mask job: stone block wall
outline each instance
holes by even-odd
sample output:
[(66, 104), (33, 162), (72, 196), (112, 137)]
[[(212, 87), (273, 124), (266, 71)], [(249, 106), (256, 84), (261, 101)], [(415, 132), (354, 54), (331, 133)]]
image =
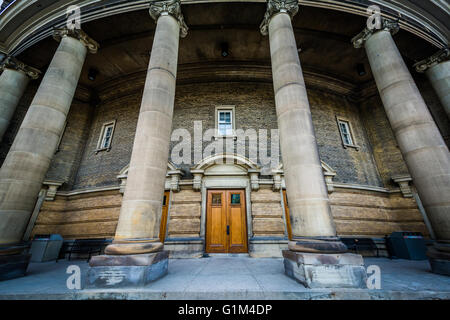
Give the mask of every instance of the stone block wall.
[(405, 198), (399, 193), (390, 194), (386, 193), (368, 191), (344, 189), (339, 188), (330, 195), (330, 202), (333, 216), (338, 236), (360, 236), (381, 238), (395, 231), (405, 231), (420, 232), (426, 236), (430, 236), (417, 205), (413, 198)]
[(65, 196), (57, 195), (54, 201), (45, 201), (42, 207), (32, 233), (31, 237), (37, 234), (50, 234), (54, 233), (61, 234), (64, 239), (91, 238), (113, 238), (115, 233), (119, 216), (122, 196), (117, 189), (110, 191), (106, 191), (89, 193), (70, 196)]
[(268, 188), (261, 188), (260, 190), (251, 192), (251, 205), (253, 236), (256, 237), (260, 236), (263, 237), (285, 237), (285, 230), (284, 213), (281, 204), (282, 199), (280, 192), (275, 192)]
[(201, 193), (190, 189), (183, 189), (178, 192), (173, 192), (170, 201), (168, 227), (168, 236), (171, 238), (175, 238), (200, 237), (201, 200)]

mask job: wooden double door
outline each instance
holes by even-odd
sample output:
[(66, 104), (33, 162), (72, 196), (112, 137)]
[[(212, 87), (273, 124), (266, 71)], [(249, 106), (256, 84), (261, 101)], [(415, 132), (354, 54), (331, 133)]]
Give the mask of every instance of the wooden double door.
[(244, 190), (208, 190), (207, 199), (206, 234), (206, 253), (248, 253), (245, 193)]

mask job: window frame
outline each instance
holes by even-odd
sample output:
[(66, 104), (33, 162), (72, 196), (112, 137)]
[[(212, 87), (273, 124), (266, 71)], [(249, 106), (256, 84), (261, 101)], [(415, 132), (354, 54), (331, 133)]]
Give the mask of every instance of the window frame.
[[(116, 120), (114, 120), (103, 123), (100, 133), (97, 145), (96, 153), (100, 152), (101, 151), (110, 151), (114, 134), (116, 122)], [(102, 144), (104, 140), (107, 128), (110, 128), (108, 127), (112, 127), (110, 139), (108, 144), (105, 148)]]
[[(236, 120), (235, 111), (235, 106), (233, 105), (224, 105), (222, 106), (216, 106), (215, 111), (215, 131), (216, 133), (215, 138), (236, 138), (235, 129), (236, 131), (236, 123), (235, 118)], [(220, 133), (219, 128), (219, 118), (220, 112), (224, 112), (223, 111), (227, 112), (231, 112), (231, 134), (224, 135)]]
[[(358, 152), (359, 148), (359, 147), (356, 142), (354, 132), (351, 121), (348, 119), (343, 117), (337, 116), (336, 115), (336, 120), (342, 143), (344, 148), (355, 148)], [(345, 142), (344, 134), (341, 128), (341, 123), (345, 124), (348, 129), (348, 133), (351, 139), (351, 143), (349, 144)]]

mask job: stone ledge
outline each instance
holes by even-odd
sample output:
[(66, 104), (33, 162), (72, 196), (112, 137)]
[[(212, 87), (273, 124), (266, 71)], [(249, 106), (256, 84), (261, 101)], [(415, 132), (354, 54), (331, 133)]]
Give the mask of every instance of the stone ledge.
[(358, 254), (347, 253), (343, 254), (326, 254), (304, 253), (299, 253), (293, 252), (289, 250), (283, 250), (283, 256), (285, 259), (289, 259), (300, 264), (311, 265), (348, 265), (363, 266), (364, 262), (362, 256)]
[(106, 255), (94, 256), (90, 259), (89, 264), (90, 267), (107, 266), (147, 266), (168, 258), (168, 253), (169, 252), (165, 251), (149, 254), (121, 255)]

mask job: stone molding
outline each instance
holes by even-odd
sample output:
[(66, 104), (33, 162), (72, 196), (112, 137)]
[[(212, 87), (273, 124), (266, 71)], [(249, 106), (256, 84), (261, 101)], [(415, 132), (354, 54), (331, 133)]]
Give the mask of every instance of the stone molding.
[(63, 185), (64, 182), (62, 181), (47, 180), (43, 182), (44, 187), (45, 186), (47, 186), (47, 190), (45, 200), (48, 201), (53, 201), (59, 188)]
[(53, 33), (53, 37), (56, 41), (60, 42), (62, 38), (67, 36), (70, 37), (74, 38), (78, 40), (84, 45), (86, 46), (90, 53), (94, 54), (97, 53), (97, 52), (99, 48), (99, 44), (85, 33), (83, 30), (79, 29), (72, 29), (65, 27), (67, 28), (54, 29)]
[(393, 35), (394, 35), (400, 30), (399, 23), (395, 21), (388, 19), (383, 18), (382, 21), (382, 25), (380, 29), (370, 29), (366, 27), (366, 28), (351, 40), (355, 48), (362, 48), (367, 40), (375, 33), (379, 31), (388, 31)]
[(33, 68), (16, 59), (15, 57), (9, 56), (8, 56), (1, 62), (0, 67), (0, 72), (1, 72), (6, 69), (10, 69), (15, 70), (21, 72), (25, 74), (30, 78), (34, 80), (39, 78), (41, 71), (35, 68)]
[[(5, 33), (12, 29), (4, 27), (12, 23), (11, 28), (16, 31), (4, 37), (0, 44), (1, 51), (18, 55), (34, 44), (51, 35), (51, 26), (58, 25), (62, 26), (66, 19), (66, 6), (61, 6), (57, 9), (51, 6), (51, 2), (44, 6), (25, 22), (21, 22), (21, 19), (17, 19), (33, 6), (35, 6), (36, 1), (16, 1), (3, 12), (0, 21), (0, 29)], [(416, 8), (409, 8), (399, 3), (383, 1), (383, 14), (395, 18), (400, 18), (403, 28), (441, 49), (448, 41), (447, 31), (435, 21), (431, 21), (423, 11)], [(83, 10), (87, 10), (90, 14), (83, 14), (80, 20), (84, 23), (128, 12), (140, 10), (148, 10), (149, 2), (144, 0), (113, 1), (105, 0), (83, 0)], [(339, 0), (302, 0), (301, 5), (307, 7), (316, 7), (345, 12), (362, 16), (366, 16), (367, 5), (361, 3), (367, 1), (353, 1), (350, 6), (349, 1)], [(181, 0), (181, 4), (217, 3), (217, 0)], [(264, 0), (250, 0), (246, 2), (260, 3)]]
[[(336, 172), (332, 167), (325, 163), (326, 162), (321, 161), (321, 165), (327, 188), (328, 193), (332, 193), (335, 189), (334, 188), (333, 178), (335, 177), (337, 173)], [(272, 170), (273, 182), (273, 189), (274, 191), (278, 191), (282, 188), (284, 187), (284, 175), (283, 164), (280, 164), (277, 169)]]
[(275, 14), (281, 13), (285, 13), (289, 14), (291, 18), (297, 14), (299, 9), (298, 0), (267, 0), (267, 9), (263, 20), (260, 26), (260, 30), (261, 34), (265, 36), (268, 35), (268, 30), (270, 21)]
[(401, 193), (402, 193), (403, 197), (408, 198), (412, 198), (413, 196), (412, 187), (411, 189), (410, 182), (412, 181), (412, 177), (409, 175), (405, 174), (403, 175), (396, 175), (391, 177), (393, 181), (399, 185)]
[[(184, 171), (176, 168), (170, 161), (167, 166), (167, 171), (166, 175), (165, 188), (166, 189), (176, 192), (180, 191), (180, 182), (181, 178), (184, 174)], [(128, 176), (129, 164), (122, 169), (117, 177), (120, 182), (119, 192), (124, 194)]]
[(166, 1), (152, 1), (150, 4), (149, 14), (156, 22), (160, 16), (166, 15), (170, 15), (177, 20), (180, 27), (180, 34), (181, 38), (186, 37), (188, 32), (188, 28), (185, 22), (181, 9), (181, 5), (179, 0), (170, 0)]
[(412, 66), (418, 71), (416, 72), (422, 73), (426, 71), (430, 68), (438, 64), (449, 60), (450, 58), (450, 47), (445, 47), (447, 48), (442, 49), (430, 57), (418, 62)]

